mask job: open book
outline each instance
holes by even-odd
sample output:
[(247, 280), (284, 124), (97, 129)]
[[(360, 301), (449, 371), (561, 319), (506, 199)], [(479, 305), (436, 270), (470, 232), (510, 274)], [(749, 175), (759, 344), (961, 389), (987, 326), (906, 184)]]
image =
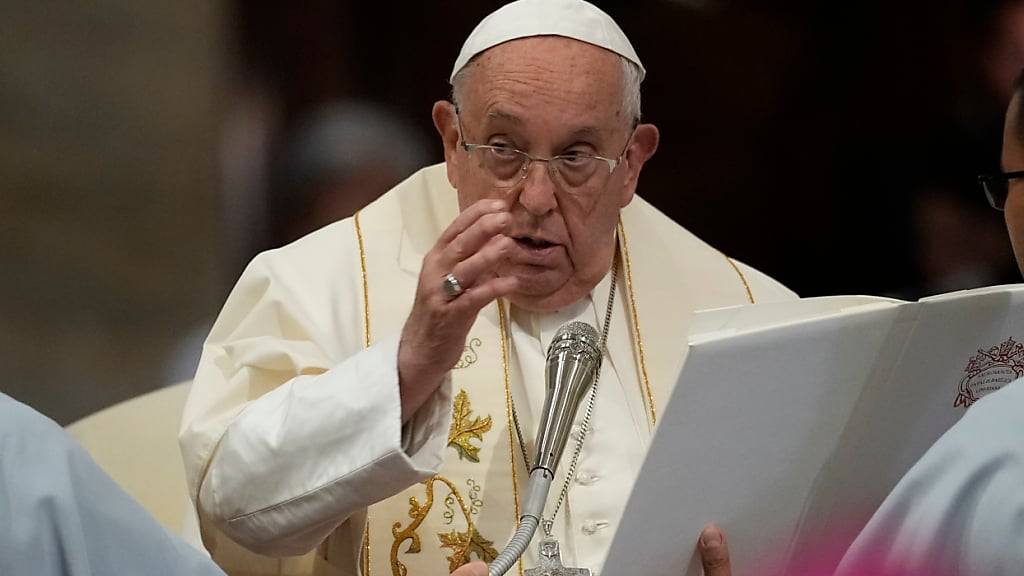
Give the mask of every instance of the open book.
[(1024, 375), (1024, 284), (950, 293), (913, 302), (847, 295), (697, 312), (689, 343), (689, 353), (672, 396), (665, 409), (604, 566), (604, 575), (699, 576), (700, 566), (693, 547), (703, 525), (713, 520), (727, 532), (735, 576), (759, 576), (788, 573), (812, 554), (832, 554), (825, 562), (835, 562), (902, 476), (975, 400)]

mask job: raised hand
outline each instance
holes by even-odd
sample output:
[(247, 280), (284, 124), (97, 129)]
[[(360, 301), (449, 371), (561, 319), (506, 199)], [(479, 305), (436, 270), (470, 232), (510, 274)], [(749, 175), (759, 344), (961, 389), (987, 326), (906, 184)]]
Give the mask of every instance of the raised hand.
[[(409, 419), (443, 381), (445, 375), (460, 358), (468, 332), (480, 310), (495, 299), (513, 293), (519, 283), (515, 277), (497, 275), (497, 269), (515, 244), (505, 233), (512, 221), (506, 202), (499, 200), (488, 199), (476, 202), (461, 213), (442, 234), (432, 249), (424, 256), (413, 308), (403, 328), (398, 355), (398, 364), (403, 422)], [(445, 286), (445, 279), (450, 273), (457, 282), (456, 296)]]

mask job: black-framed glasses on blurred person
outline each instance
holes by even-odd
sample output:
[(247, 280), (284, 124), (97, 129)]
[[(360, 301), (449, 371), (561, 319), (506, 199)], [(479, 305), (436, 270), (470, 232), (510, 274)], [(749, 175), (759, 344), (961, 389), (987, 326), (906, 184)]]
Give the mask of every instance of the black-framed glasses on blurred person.
[(983, 188), (990, 204), (994, 208), (1001, 211), (1004, 209), (1008, 194), (1010, 180), (1020, 178), (1024, 178), (1024, 171), (1014, 171), (1010, 172), (1000, 172), (989, 174), (983, 174), (978, 176), (979, 182)]
[(461, 145), (468, 154), (476, 155), (482, 166), (492, 177), (495, 185), (499, 188), (513, 188), (526, 178), (533, 162), (543, 162), (547, 164), (547, 171), (553, 182), (570, 192), (578, 193), (595, 192), (602, 188), (597, 185), (611, 175), (621, 162), (635, 131), (635, 126), (621, 152), (615, 159), (581, 152), (569, 152), (549, 158), (535, 157), (511, 146), (500, 144), (475, 144), (466, 142), (458, 108), (455, 108)]

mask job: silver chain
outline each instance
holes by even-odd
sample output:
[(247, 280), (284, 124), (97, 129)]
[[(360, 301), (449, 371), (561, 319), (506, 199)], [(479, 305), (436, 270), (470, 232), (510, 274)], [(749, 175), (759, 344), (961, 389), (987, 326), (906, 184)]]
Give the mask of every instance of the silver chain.
[[(580, 426), (580, 431), (573, 452), (571, 463), (554, 509), (548, 519), (543, 521), (542, 525), (546, 536), (551, 536), (551, 529), (555, 518), (566, 497), (576, 470), (584, 442), (590, 427), (590, 423), (594, 410), (597, 391), (601, 373), (601, 365), (599, 365), (591, 389), (586, 410)], [(603, 355), (607, 353), (606, 342), (612, 314), (617, 282), (618, 252), (617, 250), (611, 268), (611, 279), (608, 300), (598, 348)], [(512, 416), (524, 461), (527, 471), (531, 466), (525, 442), (514, 401), (510, 398)]]

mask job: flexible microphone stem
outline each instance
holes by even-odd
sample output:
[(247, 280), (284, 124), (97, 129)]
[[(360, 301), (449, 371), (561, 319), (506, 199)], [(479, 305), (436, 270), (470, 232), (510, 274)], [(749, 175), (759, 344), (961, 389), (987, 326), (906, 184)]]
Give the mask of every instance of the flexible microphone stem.
[(502, 576), (514, 565), (517, 560), (525, 551), (537, 530), (553, 478), (552, 474), (547, 469), (540, 467), (535, 467), (530, 475), (525, 499), (523, 505), (518, 527), (509, 542), (499, 555), (489, 566), (489, 576)]

